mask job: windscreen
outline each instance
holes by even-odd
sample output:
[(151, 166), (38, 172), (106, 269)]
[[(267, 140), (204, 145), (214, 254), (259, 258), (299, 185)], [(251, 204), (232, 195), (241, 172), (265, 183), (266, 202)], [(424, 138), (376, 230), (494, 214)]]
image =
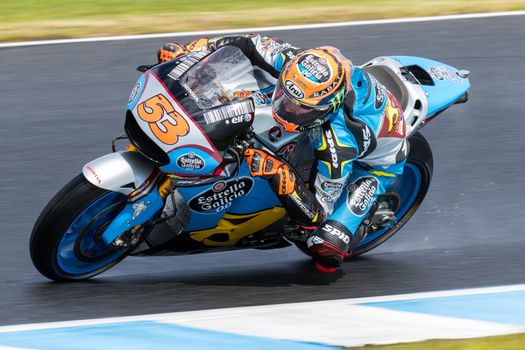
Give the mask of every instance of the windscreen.
[(254, 77), (253, 67), (249, 59), (243, 54), (241, 50), (233, 46), (226, 46), (221, 48), (202, 60), (182, 76), (180, 80), (184, 88), (201, 109), (207, 109), (228, 103), (237, 99), (236, 92), (250, 90), (258, 90), (256, 79)]

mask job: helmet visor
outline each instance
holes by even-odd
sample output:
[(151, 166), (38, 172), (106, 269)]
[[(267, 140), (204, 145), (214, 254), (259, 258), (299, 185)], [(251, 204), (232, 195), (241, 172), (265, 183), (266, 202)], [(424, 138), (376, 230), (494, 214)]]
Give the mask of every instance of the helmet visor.
[(284, 90), (279, 82), (276, 87), (274, 92), (272, 106), (273, 112), (282, 120), (288, 123), (305, 127), (320, 124), (328, 112), (329, 108), (329, 105), (315, 106), (311, 106), (300, 103), (297, 99), (291, 96)]

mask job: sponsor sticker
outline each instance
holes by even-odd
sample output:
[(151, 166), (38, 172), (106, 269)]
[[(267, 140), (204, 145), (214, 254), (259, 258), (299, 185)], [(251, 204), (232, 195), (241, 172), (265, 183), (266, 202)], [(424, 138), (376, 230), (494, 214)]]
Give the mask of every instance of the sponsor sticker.
[(334, 236), (340, 240), (345, 244), (349, 244), (350, 240), (350, 237), (346, 234), (337, 228), (327, 223), (326, 223), (321, 226), (322, 230), (330, 235)]
[(334, 202), (334, 197), (327, 195), (325, 195), (321, 197), (320, 200), (323, 203), (330, 203)]
[(377, 191), (378, 187), (378, 180), (373, 177), (363, 177), (358, 179), (355, 183), (348, 186), (347, 206), (351, 212), (360, 217), (364, 215), (368, 210), (374, 199), (374, 196)]
[(230, 207), (232, 203), (236, 198), (247, 195), (253, 187), (253, 180), (248, 177), (242, 177), (237, 179), (226, 181), (220, 181), (216, 183), (209, 189), (192, 198), (189, 202), (190, 209), (196, 212), (208, 214), (213, 214), (221, 212)]
[(337, 169), (339, 166), (337, 152), (335, 146), (335, 142), (332, 133), (330, 129), (325, 129), (325, 133), (326, 139), (330, 153), (331, 156), (332, 166)]
[(337, 192), (341, 190), (343, 186), (343, 184), (341, 183), (330, 181), (323, 181), (321, 184), (321, 189), (322, 187), (323, 191), (331, 193)]
[(368, 126), (365, 123), (364, 127), (365, 126), (362, 130), (363, 139), (362, 146), (363, 144), (363, 148), (361, 152), (358, 156), (359, 157), (363, 156), (368, 150), (370, 146), (371, 142), (371, 132)]
[(290, 43), (286, 43), (267, 37), (265, 37), (260, 40), (259, 44), (257, 44), (258, 49), (268, 53), (270, 55), (275, 56), (287, 49), (292, 48), (294, 47), (289, 44)]
[(272, 97), (259, 91), (258, 91), (251, 93), (251, 96), (254, 101), (256, 106), (263, 105), (267, 105), (271, 104), (272, 100)]
[(433, 67), (429, 68), (428, 72), (432, 77), (443, 81), (443, 80), (447, 80), (453, 83), (459, 83), (460, 81), (458, 77), (449, 67), (444, 66), (441, 66), (437, 67)]
[(287, 144), (282, 147), (277, 151), (277, 155), (281, 156), (283, 158), (288, 161), (292, 158), (294, 154), (297, 147), (297, 141), (293, 141), (293, 142)]
[(405, 138), (406, 127), (402, 110), (399, 106), (396, 99), (390, 94), (389, 94), (386, 107), (383, 112), (382, 121), (382, 125), (379, 133), (378, 134), (379, 137)]
[(386, 91), (383, 85), (378, 82), (375, 78), (372, 78), (375, 92), (375, 99), (374, 106), (376, 110), (379, 110), (383, 104), (386, 96)]
[(245, 115), (233, 117), (233, 118), (225, 120), (225, 124), (227, 125), (231, 123), (233, 124), (237, 124), (245, 122), (250, 122), (252, 119), (252, 115), (250, 114), (245, 114)]
[(135, 99), (142, 86), (140, 82), (137, 82), (131, 92), (129, 98), (128, 103), (132, 103)]
[(285, 87), (290, 94), (294, 97), (298, 99), (303, 99), (304, 97), (304, 93), (300, 87), (290, 80), (286, 80), (285, 83)]
[(132, 209), (134, 210), (132, 217), (132, 220), (134, 220), (142, 213), (146, 211), (147, 207), (147, 206), (143, 201), (140, 202), (132, 205)]
[(87, 165), (86, 168), (93, 176), (96, 180), (98, 184), (101, 184), (101, 180), (97, 173), (96, 172), (90, 165)]
[(293, 193), (287, 196), (290, 200), (291, 199), (307, 218), (312, 219), (315, 217), (316, 213), (312, 212), (304, 203), (301, 199), (301, 198), (296, 195), (296, 192)]
[(299, 70), (301, 74), (306, 78), (315, 83), (321, 84), (326, 83), (331, 79), (332, 73), (330, 68), (326, 59), (317, 55), (313, 54), (306, 54), (299, 59)]
[(193, 152), (189, 152), (189, 153), (181, 155), (177, 160), (176, 162), (178, 167), (185, 170), (190, 171), (197, 171), (203, 169), (205, 166), (205, 160), (201, 157), (197, 155)]

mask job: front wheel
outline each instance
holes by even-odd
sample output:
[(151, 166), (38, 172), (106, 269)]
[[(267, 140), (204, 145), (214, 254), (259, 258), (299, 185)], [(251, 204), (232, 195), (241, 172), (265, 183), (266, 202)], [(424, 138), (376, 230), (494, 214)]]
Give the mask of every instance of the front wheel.
[(49, 203), (43, 211), (34, 226), (30, 241), (30, 253), (34, 266), (46, 277), (56, 281), (70, 281), (87, 279), (107, 270), (119, 262), (130, 252), (131, 248), (116, 248), (103, 242), (100, 236), (103, 231), (122, 209), (126, 202), (126, 195), (101, 189), (93, 185), (81, 174), (68, 183)]

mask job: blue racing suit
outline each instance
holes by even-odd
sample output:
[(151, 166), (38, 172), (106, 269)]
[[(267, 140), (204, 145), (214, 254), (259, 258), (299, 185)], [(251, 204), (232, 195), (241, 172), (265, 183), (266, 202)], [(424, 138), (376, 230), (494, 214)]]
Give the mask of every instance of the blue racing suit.
[[(328, 266), (338, 266), (338, 262), (331, 262), (329, 258), (333, 252), (329, 249), (314, 249), (319, 245), (325, 243), (349, 254), (339, 254), (340, 260), (349, 255), (362, 238), (358, 229), (379, 195), (384, 194), (391, 183), (402, 173), (408, 151), (405, 123), (400, 105), (393, 95), (372, 76), (354, 65), (350, 81), (353, 90), (348, 93), (343, 104), (329, 115), (325, 124), (308, 131), (310, 140), (316, 157), (316, 166), (311, 182), (315, 193), (299, 188), (290, 196), (280, 196), (281, 200), (292, 218), (294, 218), (304, 226), (312, 226), (313, 230), (308, 240), (308, 244), (315, 258)], [(191, 50), (205, 49), (213, 51), (225, 45), (232, 45), (241, 49), (251, 62), (277, 78), (287, 62), (303, 50), (277, 39), (259, 35), (247, 35), (245, 36), (230, 36), (212, 39), (201, 39), (186, 46)]]

